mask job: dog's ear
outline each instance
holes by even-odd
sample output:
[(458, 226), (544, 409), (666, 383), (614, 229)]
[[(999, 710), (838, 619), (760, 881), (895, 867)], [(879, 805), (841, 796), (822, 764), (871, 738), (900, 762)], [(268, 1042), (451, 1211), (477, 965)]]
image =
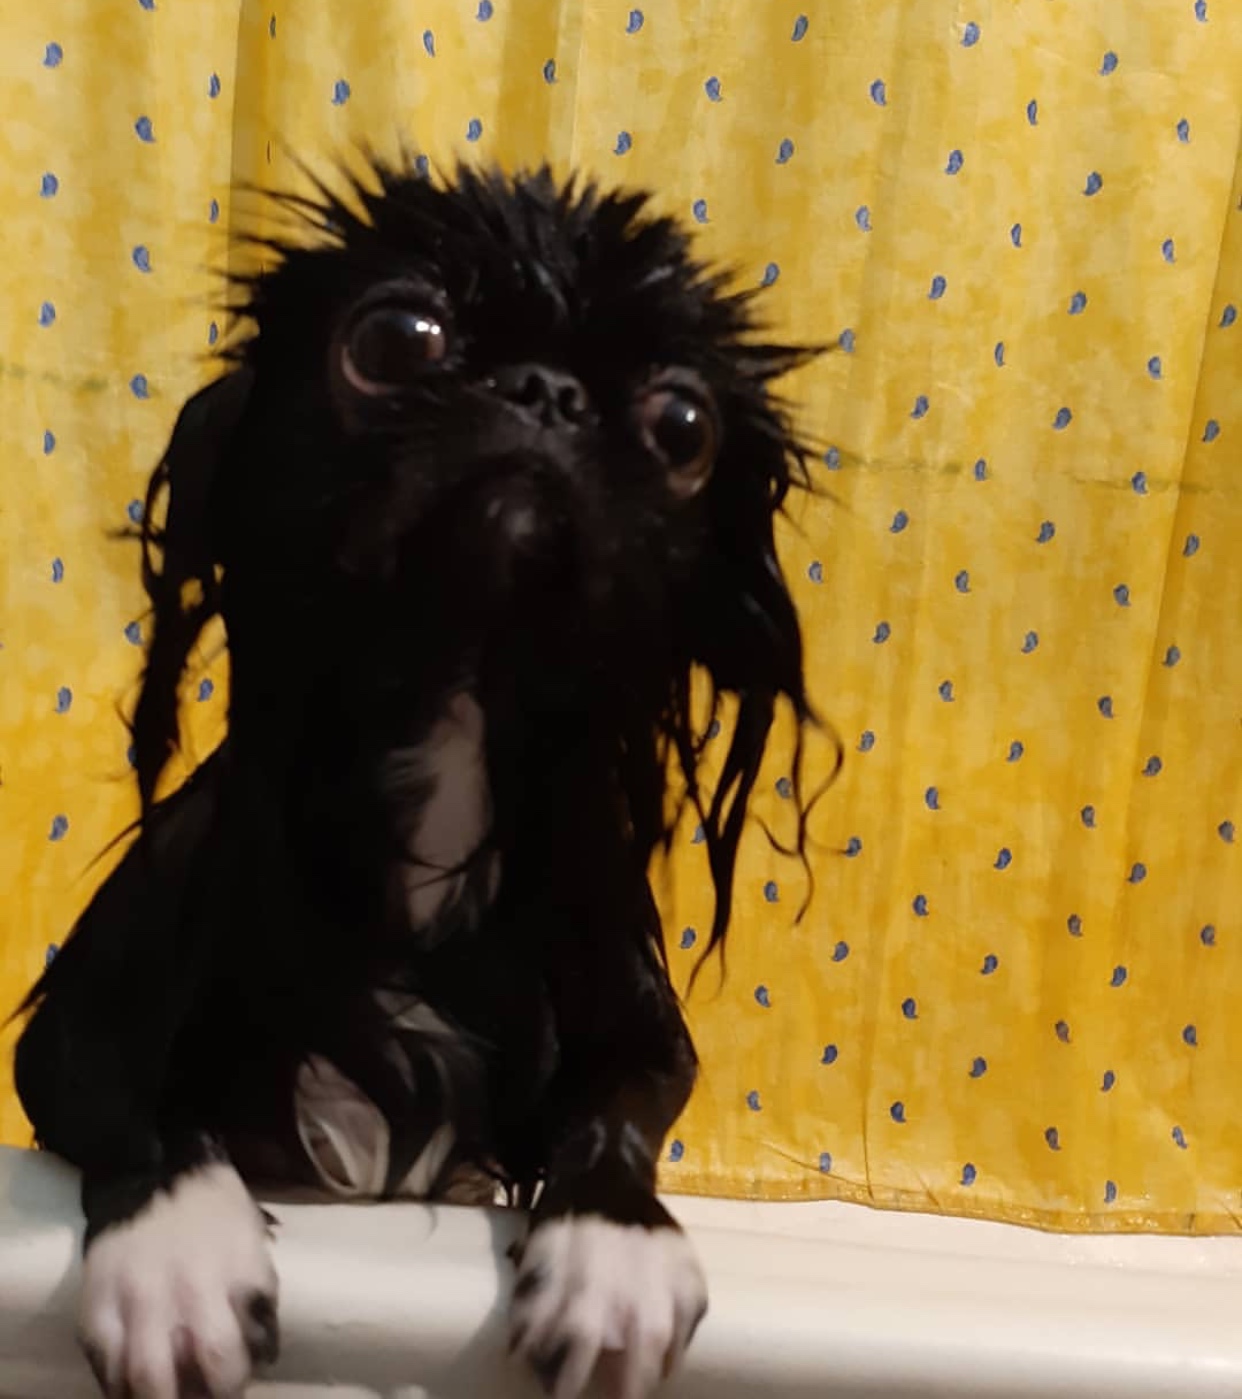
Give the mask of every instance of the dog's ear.
[(699, 789), (697, 768), (701, 747), (690, 726), (685, 705), (674, 719), (673, 737), (691, 800), (698, 813), (716, 897), (711, 931), (694, 976), (715, 948), (722, 946), (730, 918), (735, 867), (748, 807), (774, 722), (778, 700), (790, 704), (797, 731), (788, 775), (797, 812), (797, 833), (792, 850), (777, 849), (797, 855), (809, 873), (805, 851), (806, 819), (810, 809), (802, 794), (803, 728), (815, 721), (805, 688), (803, 639), (797, 610), (777, 553), (773, 523), (790, 489), (806, 483), (805, 451), (779, 413), (744, 402), (733, 450), (736, 454), (724, 488), (711, 497), (716, 553), (697, 593), (694, 628), (694, 660), (707, 671), (714, 696), (727, 693), (737, 697), (736, 718), (711, 797)]
[[(190, 652), (207, 622), (219, 611), (217, 566), (220, 562), (212, 523), (214, 487), (250, 394), (254, 371), (243, 365), (194, 394), (183, 406), (164, 454), (148, 485), (141, 530), (144, 586), (151, 604), (152, 628), (143, 680), (131, 727), (140, 797), (144, 818), (154, 801), (156, 785), (178, 742), (178, 689)], [(155, 523), (161, 500), (165, 501), (163, 524)]]

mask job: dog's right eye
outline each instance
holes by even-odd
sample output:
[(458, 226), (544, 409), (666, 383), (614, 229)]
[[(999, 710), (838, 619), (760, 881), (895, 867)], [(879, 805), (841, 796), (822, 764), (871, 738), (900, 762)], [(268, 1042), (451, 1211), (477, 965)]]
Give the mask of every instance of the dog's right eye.
[(370, 307), (361, 312), (350, 327), (341, 345), (341, 369), (346, 380), (358, 391), (370, 395), (380, 395), (399, 390), (423, 369), (444, 359), (446, 352), (446, 333), (440, 317), (431, 310), (408, 304), (389, 303)]

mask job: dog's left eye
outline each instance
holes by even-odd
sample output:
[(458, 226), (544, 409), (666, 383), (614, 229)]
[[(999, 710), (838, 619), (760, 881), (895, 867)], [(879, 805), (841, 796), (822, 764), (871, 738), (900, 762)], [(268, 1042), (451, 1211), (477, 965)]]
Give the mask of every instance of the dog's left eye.
[(422, 369), (443, 360), (446, 353), (446, 334), (439, 316), (431, 310), (408, 304), (389, 303), (370, 307), (360, 313), (348, 330), (341, 347), (341, 365), (345, 377), (358, 391), (369, 394), (382, 394), (400, 388)]
[(712, 413), (699, 398), (673, 384), (649, 390), (637, 405), (638, 424), (644, 444), (666, 467), (673, 492), (684, 499), (695, 495), (706, 484), (714, 466), (718, 443), (716, 421)]

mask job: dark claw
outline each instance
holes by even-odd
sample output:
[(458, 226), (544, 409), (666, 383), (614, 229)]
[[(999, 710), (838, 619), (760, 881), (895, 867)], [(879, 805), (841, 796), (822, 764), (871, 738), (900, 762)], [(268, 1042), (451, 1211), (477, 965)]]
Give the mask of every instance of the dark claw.
[[(689, 1348), (699, 1327), (707, 1314), (708, 1306), (705, 1302), (701, 1307), (687, 1331), (681, 1351), (681, 1355)], [(663, 1379), (668, 1379), (680, 1358), (679, 1354), (671, 1347), (664, 1359), (661, 1369)]]
[(279, 1326), (276, 1301), (270, 1294), (254, 1292), (243, 1303), (242, 1324), (243, 1332), (252, 1363), (257, 1366), (274, 1364), (278, 1357), (280, 1348)]
[(276, 1301), (269, 1293), (256, 1292), (250, 1294), (246, 1300), (246, 1309), (249, 1319), (258, 1326), (268, 1328), (275, 1324), (276, 1316)]
[(547, 1269), (541, 1266), (534, 1266), (519, 1275), (514, 1286), (513, 1293), (514, 1300), (520, 1301), (525, 1299), (543, 1286), (546, 1281)]
[(201, 1370), (197, 1363), (192, 1361), (187, 1365), (180, 1367), (178, 1374), (178, 1389), (179, 1399), (212, 1399), (211, 1391)]
[(563, 1341), (552, 1350), (540, 1356), (532, 1357), (531, 1364), (537, 1378), (546, 1392), (551, 1393), (554, 1389), (558, 1378), (568, 1356), (570, 1348), (569, 1341)]
[(707, 1315), (708, 1309), (708, 1305), (705, 1301), (701, 1307), (698, 1313), (689, 1329), (686, 1339), (686, 1346), (688, 1347), (692, 1341), (699, 1327)]
[(511, 1355), (518, 1351), (524, 1343), (530, 1327), (524, 1326), (513, 1331), (510, 1337), (508, 1345), (508, 1353)]
[(94, 1377), (104, 1394), (108, 1394), (107, 1374), (104, 1358), (99, 1348), (83, 1340), (81, 1346), (85, 1357)]

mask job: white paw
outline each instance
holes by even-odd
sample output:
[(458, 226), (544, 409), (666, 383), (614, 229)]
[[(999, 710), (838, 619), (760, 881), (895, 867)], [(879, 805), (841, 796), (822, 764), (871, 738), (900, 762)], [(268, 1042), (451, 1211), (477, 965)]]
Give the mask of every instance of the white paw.
[(707, 1307), (704, 1273), (685, 1235), (672, 1224), (653, 1228), (615, 1224), (597, 1216), (566, 1216), (537, 1225), (522, 1252), (511, 1310), (511, 1348), (530, 1363), (553, 1399), (574, 1399), (585, 1387), (598, 1362), (606, 1391), (617, 1399), (642, 1399), (676, 1366)]
[(114, 1399), (232, 1399), (241, 1395), (256, 1362), (274, 1360), (277, 1346), (276, 1307), (277, 1283), (261, 1214), (233, 1167), (214, 1162), (179, 1178), (170, 1193), (159, 1192), (133, 1220), (106, 1229), (89, 1245), (84, 1262), (78, 1325), (83, 1346), (104, 1391)]

